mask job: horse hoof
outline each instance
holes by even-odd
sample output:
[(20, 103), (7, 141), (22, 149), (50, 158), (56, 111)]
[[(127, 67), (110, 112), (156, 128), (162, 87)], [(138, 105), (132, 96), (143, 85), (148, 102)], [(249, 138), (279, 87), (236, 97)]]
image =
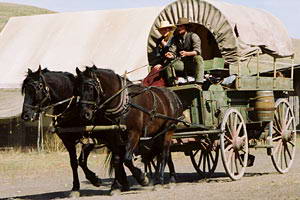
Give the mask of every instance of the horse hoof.
[(169, 182), (172, 183), (176, 183), (176, 178), (173, 176), (171, 176)]
[(166, 188), (170, 189), (174, 189), (176, 185), (176, 183), (172, 182), (170, 182), (170, 183), (166, 185)]
[(80, 192), (78, 191), (71, 191), (70, 195), (68, 196), (71, 198), (79, 198), (80, 196)]
[(161, 191), (163, 188), (164, 187), (160, 184), (155, 185), (153, 187), (153, 191)]
[(90, 181), (92, 185), (96, 187), (100, 187), (102, 183), (102, 180), (101, 179), (96, 177), (95, 179), (91, 179)]
[(121, 192), (125, 192), (130, 190), (130, 187), (127, 185), (123, 186), (122, 185)]
[(111, 197), (112, 196), (116, 196), (121, 194), (121, 190), (119, 189), (111, 189), (110, 192)]
[(150, 183), (150, 181), (148, 177), (146, 176), (145, 176), (143, 181), (141, 183), (142, 186), (148, 186)]

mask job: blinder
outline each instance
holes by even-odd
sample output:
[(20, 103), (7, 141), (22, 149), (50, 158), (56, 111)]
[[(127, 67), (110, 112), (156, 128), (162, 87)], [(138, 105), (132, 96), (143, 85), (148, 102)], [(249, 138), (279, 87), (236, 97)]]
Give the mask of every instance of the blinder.
[(43, 110), (43, 107), (46, 101), (50, 102), (51, 100), (49, 89), (49, 87), (47, 86), (43, 76), (41, 76), (41, 80), (36, 81), (32, 81), (27, 84), (27, 86), (31, 86), (34, 89), (35, 93), (35, 98), (38, 96), (44, 97), (36, 104), (38, 105), (34, 105), (26, 104), (24, 102), (24, 106), (30, 108), (36, 112), (39, 112)]
[(80, 99), (79, 102), (83, 104), (85, 104), (92, 105), (95, 109), (96, 110), (98, 105), (99, 105), (101, 100), (105, 95), (103, 91), (103, 89), (100, 81), (97, 77), (96, 79), (88, 79), (83, 81), (82, 88), (80, 88), (82, 91), (83, 93), (85, 85), (86, 86), (92, 86), (94, 90), (95, 88), (96, 94), (96, 99), (95, 97), (93, 102), (93, 100), (84, 100)]

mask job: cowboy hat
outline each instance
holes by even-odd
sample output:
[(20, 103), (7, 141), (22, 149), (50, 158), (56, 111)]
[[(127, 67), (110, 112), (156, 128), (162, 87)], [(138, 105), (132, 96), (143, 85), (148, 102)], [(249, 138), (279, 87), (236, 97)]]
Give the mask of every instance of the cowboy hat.
[(168, 28), (175, 28), (175, 25), (172, 24), (168, 21), (162, 21), (161, 20), (160, 25), (157, 29)]
[(186, 18), (182, 17), (184, 18), (179, 18), (177, 22), (176, 26), (182, 25), (186, 25), (190, 23), (188, 18)]

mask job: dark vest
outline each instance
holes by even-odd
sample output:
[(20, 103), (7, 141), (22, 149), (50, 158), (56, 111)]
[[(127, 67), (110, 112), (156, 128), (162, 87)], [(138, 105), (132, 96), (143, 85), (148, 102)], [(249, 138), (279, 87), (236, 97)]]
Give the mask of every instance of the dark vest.
[(176, 36), (175, 43), (177, 47), (177, 53), (184, 50), (185, 51), (191, 51), (193, 50), (192, 39), (192, 34), (196, 34), (195, 33), (189, 32), (187, 32), (185, 38), (184, 42), (183, 39), (183, 38), (178, 35)]

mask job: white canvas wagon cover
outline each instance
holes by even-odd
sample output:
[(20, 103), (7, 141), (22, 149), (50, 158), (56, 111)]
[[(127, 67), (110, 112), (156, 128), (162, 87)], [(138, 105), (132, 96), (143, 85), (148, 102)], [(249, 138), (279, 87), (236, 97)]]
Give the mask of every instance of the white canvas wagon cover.
[[(168, 20), (175, 24), (180, 17), (188, 17), (192, 23), (199, 24), (203, 26), (211, 32), (215, 39), (221, 54), (227, 63), (236, 62), (238, 59), (243, 60), (259, 51), (266, 53), (275, 57), (287, 57), (293, 55), (292, 43), (290, 38), (286, 29), (280, 20), (264, 10), (256, 9), (243, 6), (230, 4), (225, 2), (214, 0), (179, 0), (172, 3), (163, 9), (156, 19), (152, 27), (148, 42), (148, 54), (150, 55), (155, 45), (155, 39), (159, 37), (159, 32), (156, 30), (161, 20)], [(206, 50), (202, 44), (202, 51)], [(149, 61), (151, 61), (151, 57), (149, 55)]]

